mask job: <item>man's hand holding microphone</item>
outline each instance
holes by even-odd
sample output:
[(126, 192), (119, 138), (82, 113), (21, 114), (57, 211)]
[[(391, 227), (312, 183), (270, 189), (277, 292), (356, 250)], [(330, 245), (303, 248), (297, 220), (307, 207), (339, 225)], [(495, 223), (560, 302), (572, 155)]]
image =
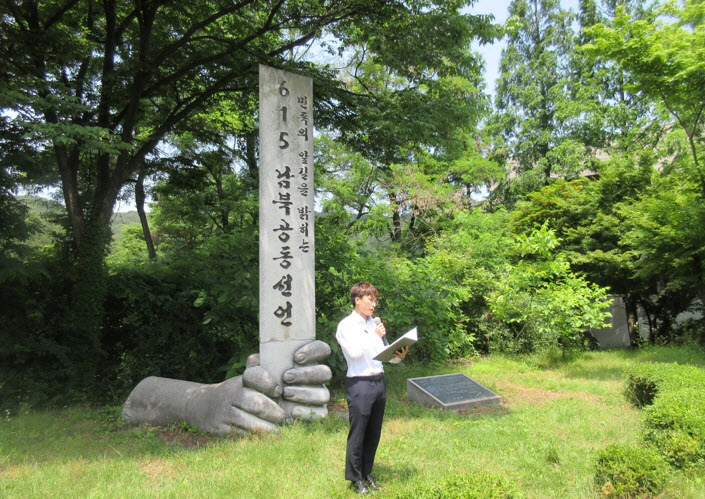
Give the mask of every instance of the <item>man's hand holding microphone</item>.
[[(373, 320), (376, 325), (375, 332), (378, 336), (382, 338), (385, 347), (389, 345), (389, 343), (386, 337), (386, 329), (384, 325), (379, 317), (374, 317)], [(390, 363), (396, 364), (402, 361), (406, 355), (408, 350), (408, 345), (398, 350), (394, 353), (395, 359), (390, 360)]]

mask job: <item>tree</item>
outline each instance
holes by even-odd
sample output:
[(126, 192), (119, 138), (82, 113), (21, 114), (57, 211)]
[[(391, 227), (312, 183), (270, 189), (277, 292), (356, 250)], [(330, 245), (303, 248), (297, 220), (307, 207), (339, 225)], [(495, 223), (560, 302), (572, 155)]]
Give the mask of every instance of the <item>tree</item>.
[(631, 89), (670, 115), (685, 137), (693, 168), (685, 171), (700, 185), (705, 194), (705, 174), (701, 168), (700, 151), (703, 145), (703, 129), (705, 105), (705, 89), (702, 84), (705, 74), (701, 56), (705, 46), (704, 7), (701, 2), (686, 1), (681, 9), (674, 3), (668, 3), (663, 7), (652, 10), (647, 18), (639, 19), (629, 14), (623, 7), (619, 7), (612, 26), (598, 24), (588, 31), (595, 40), (584, 49), (616, 63), (632, 75)]
[[(481, 66), (478, 56), (468, 49), (475, 36), (487, 42), (496, 34), (486, 18), (472, 18), (446, 7), (409, 20), (398, 19), (383, 31), (353, 34), (355, 45), (346, 59), (341, 76), (353, 94), (361, 96), (353, 119), (336, 129), (322, 141), (323, 189), (341, 196), (330, 200), (351, 214), (351, 227), (363, 221), (378, 235), (385, 235), (393, 242), (406, 242), (410, 247), (418, 249), (424, 245), (416, 239), (431, 228), (439, 213), (468, 201), (467, 193), (492, 180), (491, 167), (481, 154), (476, 129), (487, 110), (487, 97), (482, 93)], [(432, 39), (424, 46), (416, 42), (426, 32)], [(439, 24), (448, 25), (448, 31), (437, 30)], [(415, 34), (406, 40), (402, 32)], [(457, 193), (466, 190), (465, 198)]]
[(583, 46), (592, 42), (593, 38), (589, 28), (600, 23), (609, 23), (616, 16), (615, 9), (620, 6), (639, 18), (645, 15), (642, 0), (581, 0), (578, 18), (580, 29), (576, 42), (576, 47), (571, 54), (571, 64), (570, 99), (562, 109), (572, 137), (586, 147), (587, 151), (592, 152), (592, 164), (596, 163), (599, 157), (608, 154), (631, 152), (655, 148), (663, 134), (663, 122), (658, 114), (653, 113), (651, 106), (636, 94), (630, 91), (631, 74), (619, 65), (599, 57), (589, 51), (583, 50)]
[(569, 57), (575, 40), (571, 25), (574, 16), (560, 8), (559, 0), (513, 0), (509, 8), (509, 17), (503, 28), (507, 37), (507, 46), (502, 52), (495, 104), (495, 114), (488, 126), (495, 140), (494, 155), (506, 165), (508, 178), (503, 188), (502, 198), (511, 203), (524, 193), (539, 189), (550, 182), (553, 175), (572, 177), (580, 170), (580, 166), (563, 160), (564, 155), (574, 155), (575, 145), (567, 142), (565, 123), (559, 112), (568, 99)]
[[(73, 388), (87, 388), (93, 380), (100, 351), (99, 329), (106, 283), (105, 256), (110, 237), (107, 227), (117, 198), (126, 184), (138, 181), (139, 174), (164, 138), (200, 111), (217, 108), (225, 99), (246, 100), (254, 94), (258, 63), (299, 71), (317, 78), (321, 101), (319, 123), (351, 116), (347, 104), (355, 105), (348, 92), (341, 91), (332, 74), (309, 63), (287, 60), (288, 53), (332, 33), (344, 47), (374, 32), (380, 40), (394, 38), (394, 44), (381, 44), (380, 51), (394, 51), (400, 43), (421, 48), (451, 26), (463, 2), (439, 1), (386, 2), (377, 0), (253, 1), (170, 2), (153, 0), (127, 2), (82, 0), (3, 2), (0, 11), (1, 108), (21, 130), (20, 137), (31, 137), (18, 145), (26, 157), (35, 156), (58, 172), (72, 237), (75, 261), (67, 343), (71, 345)], [(427, 33), (416, 30), (389, 30), (390, 25), (401, 27), (429, 17), (440, 23)], [(438, 8), (449, 16), (437, 16)]]
[(705, 67), (702, 62), (705, 51), (705, 5), (696, 1), (686, 1), (681, 5), (671, 3), (651, 8), (644, 17), (633, 16), (620, 6), (612, 23), (597, 25), (587, 31), (594, 41), (584, 47), (586, 51), (618, 65), (632, 76), (629, 89), (659, 112), (672, 119), (663, 126), (667, 134), (663, 146), (662, 174), (655, 178), (653, 188), (624, 212), (630, 225), (624, 240), (635, 245), (642, 253), (638, 267), (638, 274), (660, 280), (671, 291), (678, 290), (681, 302), (687, 304), (694, 295), (705, 299), (705, 266), (702, 253), (703, 241), (692, 227), (705, 225), (702, 207), (705, 202), (705, 167), (701, 159), (705, 138), (704, 122), (705, 100)]
[(546, 225), (555, 231), (560, 241), (560, 248), (571, 264), (572, 270), (586, 276), (589, 281), (610, 289), (611, 293), (620, 295), (625, 302), (631, 345), (637, 345), (639, 337), (637, 311), (638, 304), (645, 304), (655, 289), (651, 280), (635, 276), (635, 268), (639, 260), (638, 248), (623, 242), (625, 222), (624, 207), (630, 205), (649, 187), (653, 173), (653, 155), (646, 154), (643, 158), (615, 154), (610, 159), (599, 164), (596, 178), (585, 177), (571, 181), (558, 180), (554, 183), (528, 195), (526, 200), (518, 203), (511, 216), (513, 229), (516, 233), (528, 234), (538, 226)]
[(527, 235), (521, 234), (516, 237), (512, 248), (519, 260), (502, 272), (496, 287), (487, 298), (493, 316), (508, 326), (509, 334), (505, 347), (515, 350), (531, 350), (558, 344), (565, 349), (581, 345), (582, 335), (588, 328), (600, 328), (610, 313), (604, 310), (607, 303), (607, 289), (598, 286), (571, 271), (568, 258), (557, 249), (559, 242), (554, 231), (545, 224)]

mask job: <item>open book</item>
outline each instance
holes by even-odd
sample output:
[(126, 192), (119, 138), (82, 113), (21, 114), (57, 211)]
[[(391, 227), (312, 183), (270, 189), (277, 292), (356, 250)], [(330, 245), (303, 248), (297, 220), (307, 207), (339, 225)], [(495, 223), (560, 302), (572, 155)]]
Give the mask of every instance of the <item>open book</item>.
[(415, 327), (389, 345), (387, 347), (374, 357), (374, 360), (385, 362), (391, 361), (393, 363), (399, 362), (399, 359), (393, 356), (396, 351), (406, 346), (412, 345), (418, 341), (417, 328)]

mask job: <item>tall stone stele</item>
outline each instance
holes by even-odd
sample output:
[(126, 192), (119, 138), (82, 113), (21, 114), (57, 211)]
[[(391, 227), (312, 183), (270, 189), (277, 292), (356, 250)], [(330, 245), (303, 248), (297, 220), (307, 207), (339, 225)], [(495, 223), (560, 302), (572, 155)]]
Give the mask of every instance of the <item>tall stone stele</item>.
[(185, 421), (206, 431), (223, 434), (234, 432), (275, 431), (277, 426), (294, 418), (315, 419), (327, 416), (328, 389), (324, 386), (332, 377), (329, 367), (318, 364), (330, 355), (330, 346), (315, 339), (315, 310), (313, 150), (312, 79), (261, 65), (259, 69), (260, 91), (260, 254), (259, 294), (260, 304), (260, 353), (250, 357), (244, 374), (215, 385), (153, 377), (142, 379), (123, 405), (123, 419), (129, 423), (162, 425)]
[(259, 214), (260, 236), (260, 347), (261, 365), (276, 378), (280, 378), (283, 372), (292, 366), (292, 354), (298, 347), (315, 340), (315, 300), (313, 188), (312, 85), (312, 79), (261, 65), (259, 69), (260, 87), (260, 210)]

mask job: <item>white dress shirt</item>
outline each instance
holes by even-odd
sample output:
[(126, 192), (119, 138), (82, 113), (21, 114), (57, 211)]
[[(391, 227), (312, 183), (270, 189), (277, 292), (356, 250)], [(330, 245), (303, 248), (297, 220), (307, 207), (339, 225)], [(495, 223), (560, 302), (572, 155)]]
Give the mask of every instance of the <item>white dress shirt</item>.
[(371, 317), (365, 318), (354, 310), (350, 315), (343, 319), (337, 327), (336, 338), (341, 347), (347, 363), (347, 377), (369, 376), (383, 373), (383, 363), (372, 358), (384, 349), (383, 339), (375, 333), (376, 325)]

